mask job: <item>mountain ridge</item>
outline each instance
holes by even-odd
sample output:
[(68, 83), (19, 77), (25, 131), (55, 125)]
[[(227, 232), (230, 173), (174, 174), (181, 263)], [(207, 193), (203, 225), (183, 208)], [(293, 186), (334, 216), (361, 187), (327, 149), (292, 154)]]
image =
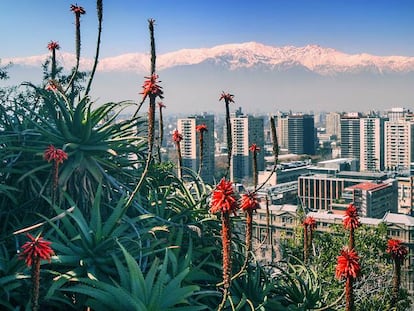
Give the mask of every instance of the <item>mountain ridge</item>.
[[(230, 70), (236, 70), (241, 68), (252, 69), (260, 68), (261, 70), (280, 71), (288, 70), (296, 66), (301, 66), (319, 75), (329, 76), (345, 73), (358, 73), (368, 71), (378, 74), (391, 73), (403, 73), (414, 72), (414, 57), (404, 56), (378, 56), (365, 53), (357, 54), (347, 54), (331, 48), (317, 45), (307, 45), (302, 47), (288, 46), (278, 47), (266, 45), (256, 42), (245, 42), (220, 45), (208, 48), (184, 49), (157, 55), (157, 67), (159, 71), (179, 66), (197, 65), (207, 61)], [(127, 53), (121, 55), (99, 59), (98, 70), (104, 72), (118, 71), (123, 72), (133, 72), (145, 74), (149, 71), (150, 57), (149, 53)], [(15, 58), (4, 58), (3, 63), (11, 63), (24, 66), (40, 66), (50, 54)], [(67, 52), (60, 52), (57, 60), (65, 67), (75, 65), (75, 55)], [(81, 70), (87, 70), (92, 67), (93, 60), (88, 58), (81, 58)]]

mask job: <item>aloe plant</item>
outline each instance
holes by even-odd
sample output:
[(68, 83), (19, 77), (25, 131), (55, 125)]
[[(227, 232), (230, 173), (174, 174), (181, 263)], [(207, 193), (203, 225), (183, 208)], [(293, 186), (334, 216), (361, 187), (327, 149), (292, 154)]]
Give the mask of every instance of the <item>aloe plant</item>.
[(199, 287), (194, 285), (181, 285), (189, 272), (189, 267), (179, 271), (172, 275), (168, 273), (168, 266), (174, 263), (169, 260), (170, 256), (167, 249), (164, 260), (155, 259), (152, 263), (148, 271), (144, 273), (133, 256), (119, 242), (119, 246), (123, 253), (124, 261), (115, 255), (111, 256), (116, 266), (119, 281), (105, 282), (83, 278), (77, 280), (77, 284), (67, 288), (59, 289), (64, 292), (80, 294), (88, 297), (84, 305), (97, 310), (153, 310), (206, 310), (206, 306), (189, 305), (188, 298), (199, 290)]

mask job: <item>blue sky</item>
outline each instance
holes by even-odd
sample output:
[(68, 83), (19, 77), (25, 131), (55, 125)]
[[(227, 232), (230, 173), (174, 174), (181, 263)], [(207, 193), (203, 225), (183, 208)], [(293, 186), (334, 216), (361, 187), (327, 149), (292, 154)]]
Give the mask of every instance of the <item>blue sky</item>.
[[(255, 41), (274, 46), (318, 44), (325, 47), (331, 47), (347, 53), (366, 53), (378, 55), (399, 55), (414, 56), (414, 0), (368, 1), (340, 0), (258, 0), (254, 1), (228, 0), (185, 0), (104, 0), (104, 25), (101, 57), (133, 52), (148, 52), (149, 48), (147, 18), (156, 19), (156, 39), (158, 54), (185, 48), (211, 47), (222, 44)], [(59, 41), (63, 51), (74, 52), (74, 18), (69, 8), (75, 1), (59, 0), (21, 0), (17, 1), (0, 0), (0, 25), (2, 41), (0, 48), (0, 58), (37, 55), (47, 53), (46, 45), (51, 40)], [(87, 14), (82, 17), (82, 53), (86, 56), (92, 56), (95, 48), (97, 18), (95, 12), (95, 0), (85, 0), (76, 3), (85, 8)]]

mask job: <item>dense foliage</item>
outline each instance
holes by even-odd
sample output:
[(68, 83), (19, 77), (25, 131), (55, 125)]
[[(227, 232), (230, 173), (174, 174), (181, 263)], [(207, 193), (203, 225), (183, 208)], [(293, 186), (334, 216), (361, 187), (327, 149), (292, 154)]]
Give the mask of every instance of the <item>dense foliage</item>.
[[(57, 43), (51, 41), (48, 47), (52, 54), (43, 66), (45, 82), (40, 85), (25, 83), (17, 87), (0, 89), (0, 310), (86, 310), (206, 310), (316, 310), (341, 309), (343, 304), (341, 282), (335, 279), (335, 259), (345, 242), (343, 229), (336, 227), (333, 233), (315, 234), (308, 244), (312, 251), (305, 263), (296, 258), (302, 258), (301, 230), (297, 230), (299, 238), (284, 241), (286, 260), (274, 266), (263, 266), (256, 261), (250, 248), (251, 238), (245, 238), (245, 216), (237, 211), (240, 203), (238, 195), (233, 193), (232, 184), (223, 179), (222, 186), (214, 187), (203, 182), (195, 171), (177, 169), (173, 162), (161, 162), (161, 157), (154, 152), (154, 133), (155, 99), (162, 96), (155, 71), (154, 20), (149, 20), (151, 40), (151, 75), (144, 84), (143, 99), (138, 105), (132, 102), (106, 103), (97, 107), (88, 94), (98, 59), (102, 18), (102, 0), (97, 0), (99, 26), (96, 61), (90, 73), (78, 72), (80, 52), (80, 16), (85, 13), (82, 7), (72, 5), (71, 10), (75, 14), (77, 65), (66, 73), (56, 62)], [(362, 276), (355, 285), (357, 310), (372, 310), (387, 309), (390, 294), (391, 270), (389, 260), (383, 256), (385, 244), (385, 227), (375, 229), (362, 227), (355, 234), (356, 245), (361, 255)], [(118, 118), (123, 109), (135, 105), (138, 111), (125, 121)], [(254, 210), (257, 204), (254, 194), (249, 194), (241, 207)], [(234, 96), (223, 92), (227, 113)], [(150, 102), (148, 115), (139, 111), (148, 97)], [(1, 67), (0, 80), (7, 77), (7, 68)], [(225, 216), (220, 223), (220, 215), (212, 214), (225, 209)], [(224, 240), (224, 231), (230, 228), (234, 232)], [(402, 299), (398, 307), (404, 310), (406, 300)], [(232, 252), (222, 252), (223, 245)]]

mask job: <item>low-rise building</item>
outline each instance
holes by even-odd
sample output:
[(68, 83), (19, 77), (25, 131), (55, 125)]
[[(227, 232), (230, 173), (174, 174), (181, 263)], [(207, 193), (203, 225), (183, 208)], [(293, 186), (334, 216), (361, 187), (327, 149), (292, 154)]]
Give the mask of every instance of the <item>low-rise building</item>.
[[(264, 204), (254, 216), (253, 236), (254, 246), (258, 260), (269, 263), (277, 261), (281, 259), (280, 240), (288, 238), (296, 238), (295, 232), (300, 224), (297, 214), (298, 207), (294, 205), (270, 205), (268, 216)], [(382, 223), (387, 226), (387, 237), (401, 240), (408, 247), (409, 252), (404, 265), (402, 284), (412, 295), (414, 291), (414, 217), (395, 213), (387, 213), (381, 218), (360, 217), (360, 222), (365, 225), (372, 226), (377, 226)], [(316, 220), (317, 224), (316, 230), (323, 232), (329, 231), (331, 225), (341, 225), (343, 222), (343, 215), (322, 211), (316, 212), (309, 212), (306, 216), (311, 216)]]

